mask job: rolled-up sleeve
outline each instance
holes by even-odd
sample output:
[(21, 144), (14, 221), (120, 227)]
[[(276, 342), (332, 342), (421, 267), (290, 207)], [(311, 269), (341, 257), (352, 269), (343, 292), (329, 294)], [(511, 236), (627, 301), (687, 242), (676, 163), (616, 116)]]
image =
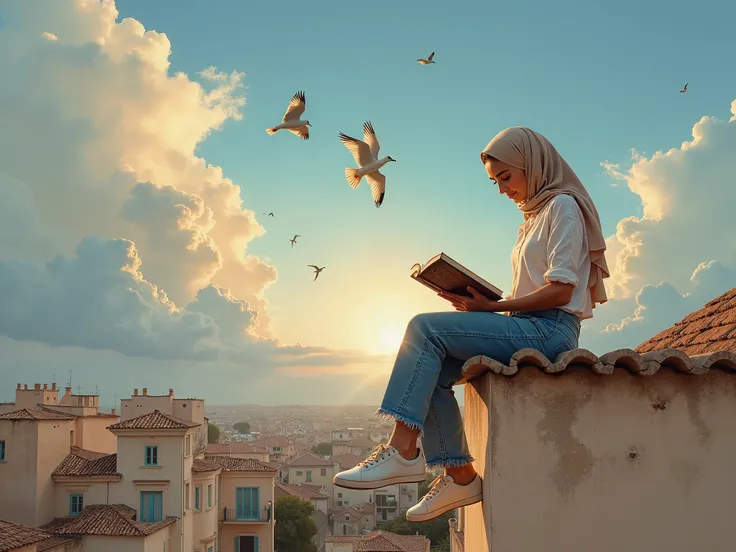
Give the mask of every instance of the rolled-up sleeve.
[(558, 282), (577, 286), (579, 282), (578, 274), (580, 261), (583, 256), (584, 231), (584, 224), (582, 214), (573, 197), (567, 196), (565, 201), (556, 201), (549, 212), (549, 239), (547, 247), (548, 268), (544, 275), (545, 282)]

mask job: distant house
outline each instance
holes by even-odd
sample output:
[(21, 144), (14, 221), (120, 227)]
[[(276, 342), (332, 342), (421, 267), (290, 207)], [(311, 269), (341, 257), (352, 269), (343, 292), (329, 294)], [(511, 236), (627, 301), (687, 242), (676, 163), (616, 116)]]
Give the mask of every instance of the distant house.
[(375, 531), (358, 536), (344, 536), (336, 535), (327, 537), (325, 552), (384, 552), (388, 551), (397, 552), (430, 552), (430, 540), (422, 535), (400, 535), (383, 531)]

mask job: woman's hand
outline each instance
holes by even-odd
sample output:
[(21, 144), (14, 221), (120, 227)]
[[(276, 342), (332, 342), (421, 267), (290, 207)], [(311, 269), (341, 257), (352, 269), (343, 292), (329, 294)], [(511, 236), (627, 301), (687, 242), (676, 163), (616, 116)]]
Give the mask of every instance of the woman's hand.
[(497, 312), (503, 309), (499, 308), (500, 303), (481, 294), (473, 288), (468, 285), (467, 290), (471, 293), (472, 297), (468, 297), (463, 295), (454, 294), (442, 291), (438, 293), (439, 296), (449, 301), (457, 311), (470, 312)]

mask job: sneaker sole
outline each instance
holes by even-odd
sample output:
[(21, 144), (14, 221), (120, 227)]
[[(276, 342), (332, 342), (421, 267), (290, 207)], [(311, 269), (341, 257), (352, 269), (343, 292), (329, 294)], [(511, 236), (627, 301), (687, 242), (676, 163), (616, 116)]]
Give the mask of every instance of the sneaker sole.
[(422, 514), (410, 515), (407, 511), (406, 518), (408, 522), (421, 522), (430, 520), (440, 516), (445, 513), (456, 508), (471, 505), (482, 501), (482, 493), (469, 498), (454, 502), (445, 506), (441, 509)]
[(356, 490), (367, 490), (378, 489), (390, 485), (412, 483), (421, 483), (426, 481), (426, 475), (408, 475), (406, 476), (398, 476), (381, 480), (369, 481), (361, 481), (347, 480), (335, 477), (333, 479), (333, 483), (337, 486), (344, 488)]

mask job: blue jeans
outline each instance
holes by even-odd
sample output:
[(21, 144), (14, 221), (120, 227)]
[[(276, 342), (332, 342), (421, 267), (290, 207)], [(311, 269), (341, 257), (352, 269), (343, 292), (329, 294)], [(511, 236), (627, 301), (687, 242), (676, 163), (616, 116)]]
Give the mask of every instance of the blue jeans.
[(419, 314), (409, 322), (378, 414), (403, 422), (408, 426), (421, 431), (424, 450), (428, 466), (458, 467), (474, 461), (469, 451), (458, 404), (452, 387), (461, 377), (461, 369), (465, 361), (476, 355), (485, 355), (507, 365), (513, 354), (522, 348), (536, 348), (552, 361), (560, 353), (577, 347), (581, 323), (576, 315), (557, 309), (528, 313), (514, 313), (510, 316), (484, 312), (446, 312)]

